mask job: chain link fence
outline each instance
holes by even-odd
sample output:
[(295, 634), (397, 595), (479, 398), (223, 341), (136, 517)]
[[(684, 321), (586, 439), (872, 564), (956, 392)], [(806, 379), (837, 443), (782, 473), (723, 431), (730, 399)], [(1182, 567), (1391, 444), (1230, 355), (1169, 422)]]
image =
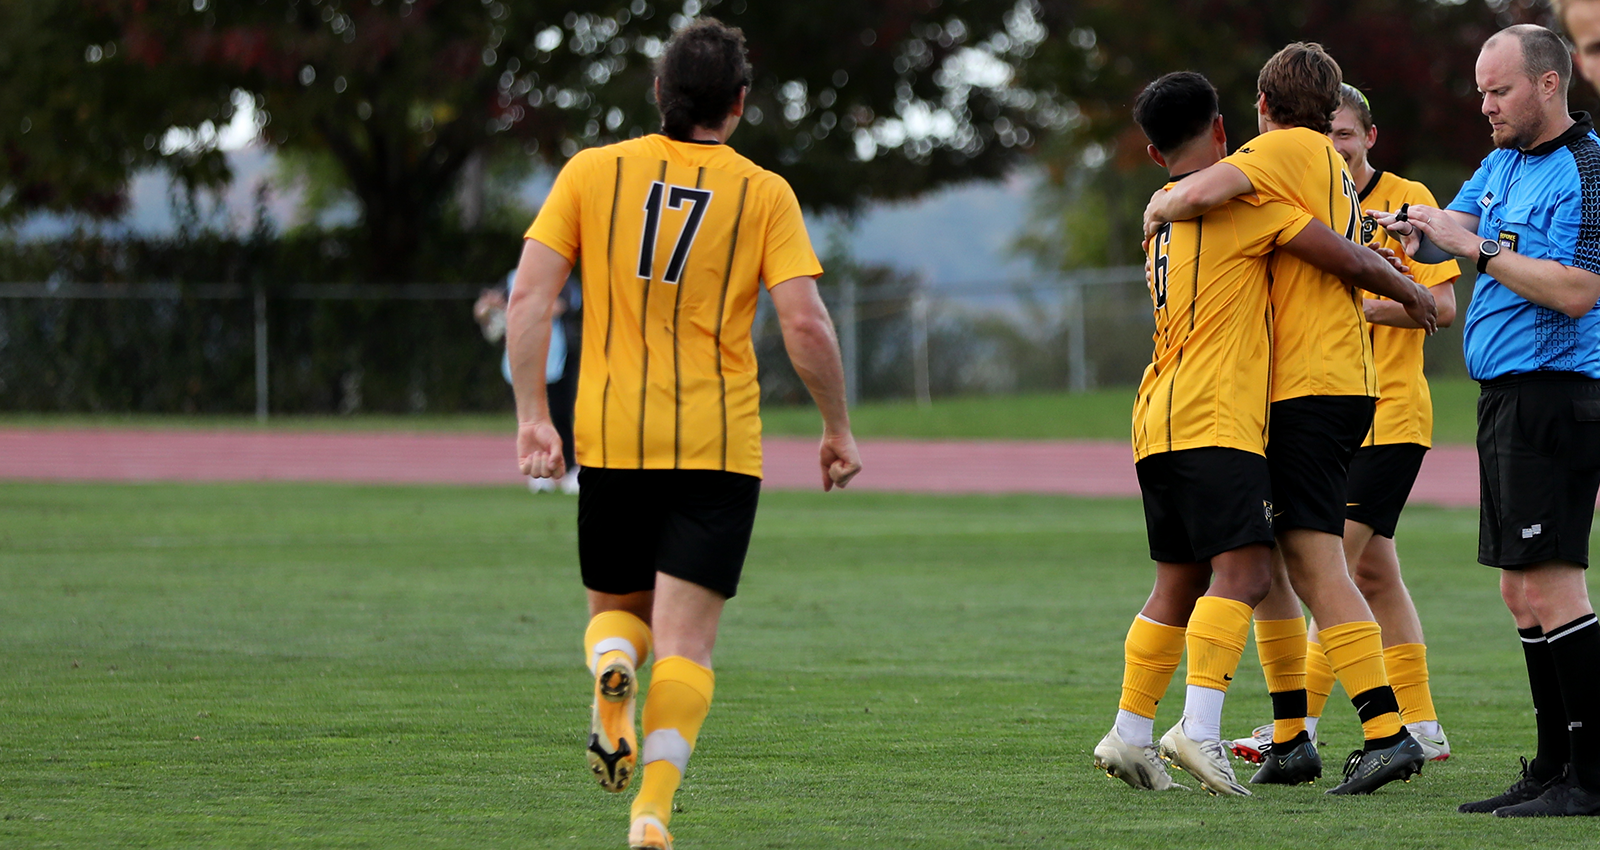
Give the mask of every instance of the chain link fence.
[[(21, 283), (0, 283), (0, 410), (41, 412), (270, 413), (453, 412), (510, 410), (512, 399), (500, 373), (499, 350), (485, 343), (470, 313), (481, 286), (474, 284), (304, 284), (253, 287), (245, 284)], [(1065, 277), (929, 287), (914, 276), (890, 273), (825, 281), (823, 294), (837, 325), (852, 399), (914, 398), (926, 404), (940, 396), (1091, 389), (1136, 383), (1150, 356), (1153, 321), (1141, 267), (1088, 270)], [(771, 301), (762, 298), (754, 327), (764, 402), (805, 403), (805, 388), (789, 364)], [(1458, 323), (1428, 343), (1428, 373), (1462, 375)]]

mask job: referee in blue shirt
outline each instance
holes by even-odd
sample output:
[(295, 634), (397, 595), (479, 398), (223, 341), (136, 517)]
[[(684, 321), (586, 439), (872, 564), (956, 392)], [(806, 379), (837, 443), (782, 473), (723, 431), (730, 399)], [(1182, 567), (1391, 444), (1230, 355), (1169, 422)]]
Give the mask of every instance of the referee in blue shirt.
[(1567, 112), (1567, 88), (1573, 72), (1568, 46), (1544, 27), (1521, 24), (1501, 31), (1485, 42), (1476, 65), (1476, 79), (1496, 147), (1445, 211), (1417, 205), (1393, 214), (1368, 212), (1407, 243), (1407, 253), (1423, 261), (1437, 261), (1446, 254), (1475, 260), (1479, 272), (1463, 332), (1468, 371), (1480, 384), (1478, 443), (1481, 488), (1479, 561), (1501, 570), (1501, 594), (1513, 615), (1525, 652), (1536, 716), (1538, 754), (1505, 794), (1460, 806), (1462, 812), (1491, 812), (1503, 817), (1600, 815), (1600, 630), (1585, 585), (1590, 530), (1600, 483), (1600, 272), (1600, 141), (1587, 114)]

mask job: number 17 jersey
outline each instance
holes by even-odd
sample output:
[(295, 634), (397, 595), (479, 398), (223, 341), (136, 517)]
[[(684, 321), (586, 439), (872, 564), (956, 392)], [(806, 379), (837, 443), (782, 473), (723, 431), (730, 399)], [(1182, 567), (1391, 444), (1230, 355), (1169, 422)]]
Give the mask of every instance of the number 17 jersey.
[(1272, 312), (1269, 305), (1268, 272), (1274, 249), (1296, 237), (1312, 220), (1310, 214), (1286, 204), (1248, 198), (1233, 200), (1197, 219), (1168, 224), (1149, 242), (1150, 286), (1155, 318), (1154, 353), (1140, 383), (1133, 413), (1133, 445), (1136, 462), (1152, 454), (1218, 446), (1264, 455), (1272, 358)]
[(625, 469), (708, 469), (762, 475), (757, 364), (750, 336), (760, 286), (822, 273), (792, 189), (782, 178), (757, 166), (725, 145), (675, 141), (658, 134), (580, 152), (565, 165), (527, 235), (582, 266), (584, 329), (574, 427), (579, 465)]

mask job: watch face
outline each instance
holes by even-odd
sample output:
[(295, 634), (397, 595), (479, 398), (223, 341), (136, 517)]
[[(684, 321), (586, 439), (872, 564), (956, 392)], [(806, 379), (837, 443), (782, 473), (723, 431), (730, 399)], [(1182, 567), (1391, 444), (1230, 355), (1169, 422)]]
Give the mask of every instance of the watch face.
[(1483, 240), (1480, 247), (1480, 252), (1487, 256), (1495, 256), (1501, 251), (1501, 244), (1495, 240)]

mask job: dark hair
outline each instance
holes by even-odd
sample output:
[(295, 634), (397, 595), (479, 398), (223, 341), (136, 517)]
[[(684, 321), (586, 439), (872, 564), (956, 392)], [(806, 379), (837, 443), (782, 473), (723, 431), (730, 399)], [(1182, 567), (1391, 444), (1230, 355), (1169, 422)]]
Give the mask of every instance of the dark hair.
[(1218, 113), (1218, 94), (1207, 78), (1197, 72), (1183, 71), (1166, 74), (1146, 86), (1136, 98), (1132, 116), (1155, 148), (1164, 155), (1175, 152), (1208, 130)]
[(1264, 65), (1258, 77), (1258, 91), (1266, 97), (1267, 116), (1273, 123), (1290, 127), (1306, 127), (1324, 135), (1331, 131), (1331, 116), (1339, 107), (1342, 72), (1336, 61), (1326, 53), (1320, 44), (1296, 42), (1285, 46)]
[(1365, 94), (1355, 87), (1347, 83), (1342, 83), (1340, 89), (1340, 106), (1351, 110), (1363, 131), (1370, 131), (1374, 125), (1370, 109), (1370, 104)]
[(1529, 79), (1536, 82), (1545, 74), (1552, 71), (1557, 72), (1561, 91), (1565, 92), (1572, 75), (1572, 64), (1570, 48), (1560, 36), (1551, 30), (1531, 23), (1506, 27), (1488, 40), (1493, 41), (1503, 36), (1515, 36), (1522, 47), (1524, 70)]
[(749, 87), (750, 75), (743, 32), (738, 28), (727, 26), (713, 18), (699, 18), (672, 36), (656, 66), (656, 74), (660, 84), (659, 109), (662, 116), (662, 130), (670, 139), (689, 140), (695, 127), (713, 128), (721, 125), (737, 101), (740, 89)]

